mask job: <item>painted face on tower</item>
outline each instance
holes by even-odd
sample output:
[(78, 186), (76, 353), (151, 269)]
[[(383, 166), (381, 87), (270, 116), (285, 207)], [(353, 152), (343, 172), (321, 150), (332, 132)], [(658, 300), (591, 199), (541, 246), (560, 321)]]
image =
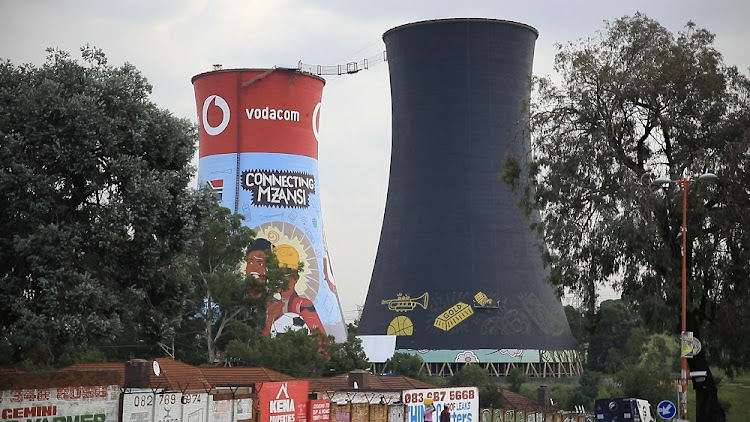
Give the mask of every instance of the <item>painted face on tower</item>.
[(252, 251), (247, 254), (247, 274), (258, 278), (261, 276), (266, 274), (266, 270), (265, 261), (266, 254), (264, 251), (256, 250), (257, 251)]
[(271, 243), (267, 240), (259, 237), (252, 246), (248, 250), (246, 258), (246, 273), (256, 278), (259, 278), (265, 275), (267, 271), (265, 260), (267, 251), (271, 249)]

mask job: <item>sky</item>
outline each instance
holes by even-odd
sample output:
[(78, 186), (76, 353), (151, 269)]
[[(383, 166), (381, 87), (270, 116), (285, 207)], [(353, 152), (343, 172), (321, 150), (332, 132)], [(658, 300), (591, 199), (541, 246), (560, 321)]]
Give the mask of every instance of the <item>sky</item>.
[[(342, 65), (382, 54), (386, 49), (381, 37), (386, 30), (407, 23), (440, 18), (490, 18), (520, 22), (538, 29), (533, 72), (539, 76), (556, 76), (553, 68), (556, 45), (593, 37), (606, 23), (640, 11), (676, 34), (689, 21), (716, 34), (715, 45), (728, 65), (737, 65), (746, 75), (750, 66), (750, 24), (750, 3), (746, 0), (632, 0), (628, 1), (578, 0), (473, 0), (366, 1), (344, 0), (138, 0), (118, 1), (96, 0), (0, 0), (0, 59), (19, 65), (24, 63), (43, 64), (48, 47), (60, 48), (80, 58), (79, 49), (88, 44), (102, 49), (113, 66), (129, 62), (139, 69), (153, 86), (151, 101), (176, 115), (198, 122), (191, 78), (221, 63), (224, 69), (245, 68), (295, 67), (298, 62), (317, 65)], [(390, 92), (387, 62), (380, 62), (357, 74), (325, 76), (319, 136), (319, 177), (325, 235), (345, 319), (352, 322), (364, 304), (379, 240), (387, 192), (391, 143)], [(603, 299), (616, 297), (615, 292), (604, 292)]]

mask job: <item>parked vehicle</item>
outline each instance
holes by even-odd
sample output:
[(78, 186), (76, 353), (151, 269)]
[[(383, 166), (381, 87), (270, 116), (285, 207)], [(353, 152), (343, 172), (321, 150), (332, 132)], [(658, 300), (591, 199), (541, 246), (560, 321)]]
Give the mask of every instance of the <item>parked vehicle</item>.
[(632, 398), (603, 398), (595, 400), (595, 414), (597, 422), (656, 422), (656, 418), (652, 408), (648, 401), (642, 399)]

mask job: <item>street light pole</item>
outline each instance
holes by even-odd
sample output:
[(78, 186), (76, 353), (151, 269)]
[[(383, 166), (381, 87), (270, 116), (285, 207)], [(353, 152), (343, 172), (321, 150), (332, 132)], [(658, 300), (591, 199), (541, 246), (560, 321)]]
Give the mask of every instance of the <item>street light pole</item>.
[[(687, 193), (689, 184), (693, 182), (693, 179), (685, 178), (674, 180), (661, 177), (654, 180), (651, 184), (661, 186), (668, 184), (680, 184), (682, 191), (683, 204), (682, 221), (682, 264), (681, 287), (681, 323), (680, 346), (681, 369), (680, 378), (680, 403), (681, 417), (684, 421), (688, 419), (687, 402), (687, 381), (688, 373), (687, 358), (682, 352), (682, 343), (687, 331), (686, 321), (687, 293)], [(697, 181), (709, 181), (716, 180), (718, 177), (711, 173), (705, 173), (694, 180)]]
[(682, 235), (682, 265), (681, 288), (681, 333), (680, 337), (681, 375), (680, 383), (681, 391), (681, 419), (688, 420), (687, 403), (687, 376), (688, 370), (687, 363), (687, 359), (682, 352), (682, 340), (687, 330), (686, 321), (686, 307), (687, 303), (686, 299), (687, 283), (687, 190), (688, 186), (692, 181), (683, 177), (679, 182), (682, 188), (683, 196)]

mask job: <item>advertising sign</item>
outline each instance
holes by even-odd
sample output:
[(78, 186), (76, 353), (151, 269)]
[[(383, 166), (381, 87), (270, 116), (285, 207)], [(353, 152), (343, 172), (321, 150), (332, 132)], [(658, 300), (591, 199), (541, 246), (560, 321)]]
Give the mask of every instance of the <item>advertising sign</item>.
[(53, 388), (8, 390), (0, 392), (0, 422), (26, 422), (30, 421), (43, 422), (77, 421), (84, 422), (116, 422), (119, 418), (119, 403), (120, 391), (119, 386), (114, 385), (108, 386), (97, 386), (61, 387)]
[(331, 400), (310, 400), (308, 404), (308, 416), (309, 422), (330, 422), (331, 418), (330, 416), (331, 412)]
[(244, 224), (256, 231), (256, 243), (247, 250), (246, 273), (261, 278), (266, 272), (264, 258), (268, 250), (273, 250), (282, 265), (295, 270), (301, 261), (304, 267), (298, 272), (290, 271), (288, 289), (280, 293), (268, 304), (263, 333), (271, 337), (290, 330), (317, 329), (341, 342), (346, 342), (346, 329), (323, 231), (318, 170), (318, 130), (324, 79), (289, 69), (243, 69), (208, 72), (193, 78), (200, 130), (198, 182), (200, 186), (210, 188), (219, 196), (222, 205), (245, 217)]
[(252, 419), (253, 401), (249, 398), (241, 398), (217, 400), (215, 395), (212, 402), (211, 422), (236, 422), (249, 421)]
[(451, 422), (479, 422), (479, 393), (477, 387), (455, 387), (451, 388), (423, 389), (404, 391), (402, 401), (406, 406), (407, 410), (406, 422), (424, 422), (425, 399), (431, 399), (435, 409), (433, 421), (439, 421), (439, 415), (443, 408), (447, 407), (450, 412)]
[(681, 357), (691, 358), (700, 353), (702, 347), (701, 343), (698, 338), (694, 337), (693, 332), (681, 332)]
[(307, 411), (308, 385), (307, 381), (293, 381), (289, 382), (275, 382), (256, 384), (260, 413), (259, 418), (259, 422), (307, 422)]
[(208, 394), (194, 394), (175, 392), (157, 393), (145, 392), (131, 392), (123, 394), (122, 412), (124, 421), (139, 422), (203, 422), (207, 420), (207, 409), (210, 402)]

